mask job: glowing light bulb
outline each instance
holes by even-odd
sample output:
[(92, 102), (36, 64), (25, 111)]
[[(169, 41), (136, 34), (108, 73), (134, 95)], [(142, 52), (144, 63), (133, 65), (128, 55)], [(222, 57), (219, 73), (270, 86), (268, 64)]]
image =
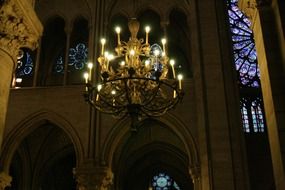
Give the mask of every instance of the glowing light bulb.
[(125, 61), (121, 61), (120, 64), (122, 66), (126, 65), (125, 64)]
[(91, 63), (87, 63), (89, 64), (87, 65), (89, 69), (92, 69), (93, 67), (93, 63), (89, 62)]
[(116, 93), (115, 89), (114, 91), (113, 89), (111, 92), (112, 95), (115, 95)]
[(121, 31), (121, 29), (118, 25), (115, 29), (115, 30), (118, 35)]
[(155, 51), (154, 49), (154, 55), (157, 56), (160, 54), (160, 51), (156, 49)]
[(98, 92), (100, 92), (101, 88), (102, 90), (102, 85), (100, 84), (98, 84), (97, 87)]
[(101, 43), (103, 46), (106, 42), (106, 39), (104, 38), (101, 39)]
[(130, 55), (134, 56), (135, 55), (135, 51), (133, 50), (134, 49), (130, 50)]
[(149, 33), (150, 32), (150, 28), (151, 27), (147, 26), (145, 28), (146, 33)]
[(179, 90), (183, 89), (182, 88), (182, 83), (183, 75), (182, 74), (178, 74), (177, 79), (178, 77), (179, 85)]
[(170, 61), (170, 65), (173, 66), (174, 66), (175, 62), (172, 58)]
[(22, 82), (22, 78), (16, 78), (16, 83), (21, 83)]

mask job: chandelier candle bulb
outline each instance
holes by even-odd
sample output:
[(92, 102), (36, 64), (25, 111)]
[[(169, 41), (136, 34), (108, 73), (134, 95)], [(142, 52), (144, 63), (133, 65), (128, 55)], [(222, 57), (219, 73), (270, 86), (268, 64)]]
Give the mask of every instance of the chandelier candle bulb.
[(146, 40), (145, 44), (148, 44), (148, 36), (150, 29), (150, 27), (148, 26), (145, 27), (146, 35)]
[(88, 66), (87, 64), (89, 71), (89, 79), (91, 82), (92, 78), (92, 73), (93, 63), (88, 63)]
[(117, 34), (117, 37), (118, 45), (121, 45), (120, 35), (121, 29), (120, 27), (116, 27), (115, 30)]
[[(88, 81), (89, 75), (86, 71), (83, 76), (84, 76), (85, 80), (85, 83), (88, 84)], [(86, 85), (85, 91), (86, 89), (86, 93), (88, 91), (88, 87)]]
[(106, 41), (103, 37), (101, 40), (101, 47), (102, 45), (101, 50), (101, 55), (105, 54), (104, 53), (104, 46), (106, 42)]
[(182, 82), (183, 76), (184, 75), (180, 74), (176, 77), (178, 77), (179, 85), (179, 90), (182, 90)]
[(172, 70), (174, 80), (176, 78), (174, 66), (175, 62), (174, 60), (170, 60), (170, 63)]

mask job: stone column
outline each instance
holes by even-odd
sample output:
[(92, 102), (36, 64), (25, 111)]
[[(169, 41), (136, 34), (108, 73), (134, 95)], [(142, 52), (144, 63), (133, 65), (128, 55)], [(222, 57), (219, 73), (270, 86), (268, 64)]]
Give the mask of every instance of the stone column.
[(5, 122), (8, 101), (10, 86), (12, 79), (13, 72), (16, 67), (16, 62), (18, 51), (20, 47), (27, 47), (34, 50), (37, 46), (38, 39), (42, 32), (42, 26), (35, 13), (32, 6), (28, 0), (5, 0), (0, 10), (0, 77), (0, 119), (0, 144), (1, 146)]
[(77, 184), (77, 189), (80, 190), (109, 190), (113, 182), (113, 174), (110, 168), (106, 167), (97, 167), (85, 165), (81, 167), (77, 168), (74, 169), (74, 174), (76, 178)]
[(200, 182), (201, 174), (201, 170), (199, 166), (193, 166), (195, 167), (191, 167), (189, 170), (190, 176), (191, 174), (192, 181), (194, 185), (194, 190), (201, 190), (201, 180)]
[(285, 142), (284, 138), (285, 134), (285, 76), (284, 70), (285, 66), (285, 52), (282, 28), (280, 24), (280, 15), (276, 13), (279, 12), (277, 4), (277, 0), (243, 0), (239, 2), (239, 7), (245, 12), (252, 22), (252, 29), (253, 29), (260, 71), (261, 84), (265, 110), (265, 114), (267, 122), (267, 126), (272, 159), (273, 168), (276, 190), (285, 190)]
[(12, 177), (7, 174), (3, 172), (1, 172), (0, 175), (0, 190), (3, 190), (7, 187), (11, 186)]

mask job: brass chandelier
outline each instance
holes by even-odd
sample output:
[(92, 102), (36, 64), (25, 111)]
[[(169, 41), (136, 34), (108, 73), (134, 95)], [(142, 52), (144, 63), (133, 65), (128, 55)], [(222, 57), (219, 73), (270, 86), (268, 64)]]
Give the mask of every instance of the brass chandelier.
[[(93, 63), (88, 63), (89, 71), (84, 74), (86, 85), (85, 100), (98, 110), (104, 113), (112, 114), (117, 117), (130, 116), (132, 123), (132, 129), (135, 129), (140, 118), (144, 116), (161, 116), (176, 105), (183, 98), (182, 83), (182, 74), (176, 75), (174, 67), (174, 60), (169, 60), (166, 51), (166, 39), (162, 39), (162, 48), (157, 44), (149, 45), (149, 33), (150, 29), (148, 26), (145, 28), (146, 34), (145, 40), (136, 38), (140, 24), (136, 19), (131, 19), (128, 24), (131, 35), (128, 42), (121, 41), (120, 36), (121, 29), (116, 26), (117, 39), (116, 56), (105, 50), (106, 39), (101, 39), (101, 53), (98, 59), (98, 72), (93, 72)], [(172, 69), (172, 77), (168, 77), (168, 69)], [(98, 77), (94, 76), (99, 73)]]

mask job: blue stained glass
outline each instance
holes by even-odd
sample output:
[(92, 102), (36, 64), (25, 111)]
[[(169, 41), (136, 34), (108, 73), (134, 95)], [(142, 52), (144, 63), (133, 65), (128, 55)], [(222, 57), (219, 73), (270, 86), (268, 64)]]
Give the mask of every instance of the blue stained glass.
[(34, 65), (33, 60), (28, 50), (20, 50), (19, 53), (17, 60), (17, 64), (16, 75), (17, 79), (19, 77), (28, 76), (32, 75)]
[(227, 0), (228, 8), (228, 12), (232, 37), (236, 69), (239, 73), (240, 85), (250, 87), (256, 87), (254, 88), (260, 87), (259, 83), (259, 79), (260, 73), (257, 64), (257, 59), (255, 46), (253, 38), (253, 33), (250, 27), (251, 23), (249, 19), (240, 11), (237, 5), (238, 0)]
[(73, 66), (76, 70), (80, 70), (83, 69), (87, 61), (88, 49), (85, 44), (81, 43), (78, 43), (74, 48), (70, 48), (69, 50), (68, 65)]
[(176, 182), (168, 175), (164, 173), (160, 173), (157, 175), (153, 176), (151, 183), (152, 187), (153, 190), (180, 190), (180, 189)]
[(54, 65), (53, 66), (53, 73), (58, 73), (63, 74), (64, 72), (64, 65), (63, 56), (62, 55), (58, 56), (58, 57)]

